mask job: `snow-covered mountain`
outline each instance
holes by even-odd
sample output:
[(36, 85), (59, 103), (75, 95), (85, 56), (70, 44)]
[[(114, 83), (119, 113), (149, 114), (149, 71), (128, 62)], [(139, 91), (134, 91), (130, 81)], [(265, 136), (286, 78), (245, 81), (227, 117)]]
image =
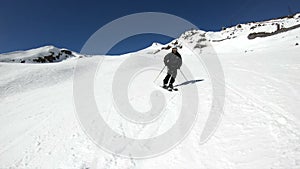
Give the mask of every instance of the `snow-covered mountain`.
[(41, 47), (39, 48), (26, 51), (20, 51), (3, 54), (2, 54), (0, 58), (0, 62), (5, 62), (24, 63), (48, 63), (59, 62), (68, 59), (68, 58), (81, 57), (83, 57), (76, 53), (66, 49), (59, 49), (53, 46), (44, 46), (46, 47)]
[[(76, 168), (80, 169), (113, 168), (138, 168), (152, 169), (156, 168), (221, 169), (251, 169), (255, 168), (292, 169), (300, 169), (300, 116), (299, 112), (300, 94), (300, 45), (300, 27), (300, 14), (268, 21), (242, 24), (216, 32), (207, 32), (199, 30), (193, 30), (185, 32), (177, 39), (165, 45), (155, 43), (144, 50), (120, 56), (93, 56), (87, 57), (65, 49), (59, 49), (52, 46), (48, 46), (26, 51), (20, 51), (0, 55), (0, 168), (44, 168)], [(191, 85), (196, 86), (198, 93), (198, 116), (190, 132), (185, 139), (168, 152), (152, 158), (144, 159), (124, 158), (109, 153), (98, 148), (82, 128), (74, 104), (74, 69), (78, 79), (84, 82), (87, 74), (93, 71), (91, 65), (96, 64), (101, 57), (101, 64), (94, 79), (95, 93), (95, 99), (102, 116), (112, 129), (124, 136), (141, 139), (159, 135), (167, 131), (177, 120), (183, 91)], [(170, 51), (169, 46), (178, 46), (185, 66), (191, 71), (193, 78), (187, 83), (179, 72), (177, 82), (179, 92), (170, 92), (162, 90), (159, 86), (162, 82), (165, 72), (153, 83), (160, 70), (147, 70), (133, 77), (131, 86), (128, 86), (128, 99), (134, 108), (143, 112), (151, 108), (149, 98), (152, 91), (159, 90), (163, 93), (167, 101), (165, 110), (158, 120), (148, 125), (133, 124), (120, 116), (114, 108), (113, 91), (114, 76), (120, 65), (130, 58), (139, 57), (163, 67), (163, 57)], [(224, 84), (226, 92), (224, 110), (213, 134), (205, 142), (201, 139), (213, 100), (213, 75), (209, 74), (205, 65), (200, 60), (211, 58), (215, 53), (218, 57), (224, 72), (225, 80)], [(78, 66), (78, 60), (82, 63)]]

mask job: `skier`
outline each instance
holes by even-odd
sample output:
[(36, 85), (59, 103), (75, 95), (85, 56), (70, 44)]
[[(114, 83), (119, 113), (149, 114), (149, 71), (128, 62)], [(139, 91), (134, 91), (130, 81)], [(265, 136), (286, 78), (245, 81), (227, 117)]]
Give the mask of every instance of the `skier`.
[[(163, 88), (172, 91), (173, 89), (173, 84), (177, 75), (177, 69), (181, 69), (180, 68), (182, 64), (182, 60), (181, 56), (178, 52), (176, 47), (173, 47), (172, 50), (172, 52), (168, 54), (164, 57), (164, 64), (167, 66), (168, 70), (167, 74), (163, 81)], [(169, 82), (169, 86), (168, 84)]]

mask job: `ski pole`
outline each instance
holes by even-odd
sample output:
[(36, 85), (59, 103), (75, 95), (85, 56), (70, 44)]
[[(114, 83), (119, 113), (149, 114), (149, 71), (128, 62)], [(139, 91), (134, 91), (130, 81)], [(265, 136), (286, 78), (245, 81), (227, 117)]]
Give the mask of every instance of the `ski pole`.
[(186, 81), (188, 81), (186, 77), (182, 71), (183, 70), (179, 69), (181, 73), (182, 74)]
[(165, 68), (167, 66), (164, 66), (162, 70), (160, 72), (156, 78), (153, 82), (154, 84), (156, 81), (159, 77)]

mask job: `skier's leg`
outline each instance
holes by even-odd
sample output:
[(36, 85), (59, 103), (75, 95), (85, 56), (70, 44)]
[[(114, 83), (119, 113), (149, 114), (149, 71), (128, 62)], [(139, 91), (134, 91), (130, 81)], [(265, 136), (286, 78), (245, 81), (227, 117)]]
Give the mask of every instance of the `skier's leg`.
[(163, 87), (166, 87), (168, 83), (170, 78), (171, 78), (171, 75), (169, 74), (167, 74), (163, 81), (164, 85), (163, 83)]
[(175, 78), (172, 76), (170, 80), (169, 88), (170, 87), (172, 90), (173, 88), (173, 83), (175, 82)]

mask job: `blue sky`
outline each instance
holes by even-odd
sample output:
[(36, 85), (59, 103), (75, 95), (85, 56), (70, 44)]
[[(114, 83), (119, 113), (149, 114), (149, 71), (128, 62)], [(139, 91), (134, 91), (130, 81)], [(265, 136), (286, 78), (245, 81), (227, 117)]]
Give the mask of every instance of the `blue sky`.
[[(106, 1), (96, 0), (92, 1), (72, 0), (1, 0), (0, 5), (0, 53), (3, 53), (18, 50), (23, 50), (48, 45), (67, 48), (71, 50), (79, 52), (86, 40), (96, 31), (104, 25), (117, 18), (127, 15), (139, 12), (161, 12), (173, 14), (183, 18), (198, 26), (201, 30), (210, 30), (214, 31), (219, 30), (224, 26), (226, 27), (242, 23), (253, 21), (259, 21), (287, 15), (293, 13), (300, 12), (300, 0), (196, 0), (192, 1), (188, 0), (182, 0), (178, 1), (172, 0), (111, 0)], [(162, 35), (145, 34), (132, 37), (122, 41), (111, 50), (109, 54), (116, 54), (125, 53), (141, 49), (155, 42), (165, 43), (171, 40), (170, 38)]]

